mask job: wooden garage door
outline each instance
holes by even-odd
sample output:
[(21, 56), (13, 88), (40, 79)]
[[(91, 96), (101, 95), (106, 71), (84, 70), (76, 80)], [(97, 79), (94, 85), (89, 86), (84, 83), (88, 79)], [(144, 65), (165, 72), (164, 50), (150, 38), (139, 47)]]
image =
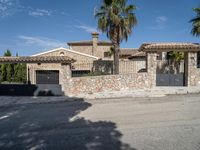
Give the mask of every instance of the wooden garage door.
[(37, 70), (36, 73), (36, 84), (59, 84), (59, 71), (57, 70)]

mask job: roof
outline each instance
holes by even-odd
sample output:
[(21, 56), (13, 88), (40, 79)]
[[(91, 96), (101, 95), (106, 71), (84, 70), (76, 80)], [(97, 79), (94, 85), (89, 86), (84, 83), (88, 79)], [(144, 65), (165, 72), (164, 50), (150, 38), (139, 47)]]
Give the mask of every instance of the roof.
[(44, 57), (0, 57), (0, 63), (71, 63), (75, 62), (75, 60), (69, 57), (65, 56), (48, 56)]
[(84, 56), (89, 57), (94, 59), (98, 59), (100, 58), (91, 55), (79, 52), (74, 50), (61, 47), (59, 48), (58, 48), (50, 50), (40, 53), (33, 55), (31, 56), (38, 56), (46, 54), (57, 51), (62, 50), (73, 53)]
[(145, 58), (146, 57), (146, 53), (144, 52), (138, 52), (134, 54), (133, 55), (128, 57), (129, 59), (138, 58)]
[(133, 55), (139, 52), (137, 51), (140, 49), (134, 48), (121, 48), (119, 54), (122, 55)]
[(182, 51), (200, 51), (200, 44), (196, 43), (176, 43), (172, 42), (170, 43), (146, 43), (142, 44), (142, 45), (139, 50), (142, 51), (168, 51), (175, 50), (179, 51), (177, 50)]
[[(89, 41), (82, 41), (68, 42), (67, 44), (70, 46), (82, 46), (93, 45), (93, 41), (91, 40), (87, 40)], [(98, 45), (112, 46), (113, 45), (112, 42), (108, 41), (98, 41)]]

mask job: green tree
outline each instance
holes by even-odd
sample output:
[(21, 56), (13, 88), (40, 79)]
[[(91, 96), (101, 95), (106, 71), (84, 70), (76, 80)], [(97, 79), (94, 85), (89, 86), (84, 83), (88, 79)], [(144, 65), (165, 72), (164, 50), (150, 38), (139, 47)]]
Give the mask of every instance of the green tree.
[(119, 74), (119, 57), (120, 43), (125, 39), (127, 42), (129, 36), (132, 32), (133, 27), (137, 24), (137, 20), (134, 12), (136, 9), (135, 5), (127, 5), (127, 0), (103, 0), (103, 2), (99, 9), (95, 12), (95, 16), (98, 20), (98, 29), (107, 34), (107, 36), (111, 41), (113, 43), (114, 51), (114, 72), (115, 74)]
[[(14, 67), (13, 64), (4, 64), (6, 69), (5, 72), (6, 70), (6, 80), (3, 81), (5, 81), (12, 82), (13, 68)], [(6, 50), (6, 52), (4, 54), (5, 57), (11, 57), (12, 55), (11, 51), (10, 50)]]
[(191, 32), (193, 35), (198, 37), (199, 35), (200, 37), (200, 8), (196, 8), (192, 9), (196, 12), (196, 17), (195, 17), (191, 20), (189, 21), (192, 23), (193, 27)]
[(26, 83), (27, 78), (25, 77), (27, 77), (27, 73), (26, 64), (21, 64), (20, 71), (21, 76), (20, 74), (21, 79), (20, 82), (25, 83)]
[(7, 76), (6, 77), (6, 81), (11, 82), (12, 82), (12, 78), (13, 72), (12, 65), (11, 64), (7, 64), (6, 66), (6, 70)]
[(1, 67), (1, 82), (6, 81), (7, 77), (6, 64), (2, 64)]
[(19, 72), (18, 74), (20, 68), (20, 64), (15, 64), (14, 67), (14, 82), (19, 82), (20, 80), (18, 76)]
[(15, 82), (24, 83), (26, 82), (26, 64), (16, 64), (14, 68), (14, 80)]
[(178, 51), (171, 51), (173, 52), (169, 52), (169, 57), (172, 61), (172, 65), (173, 69), (175, 72), (175, 73), (179, 73), (180, 71), (180, 64), (183, 59), (184, 61), (184, 52)]
[(11, 56), (12, 56), (11, 51), (10, 50), (6, 50), (6, 53), (5, 51), (4, 56), (8, 57)]
[[(7, 81), (8, 78), (11, 78), (9, 79), (10, 81), (12, 77), (11, 76), (12, 72), (12, 68), (11, 67), (13, 66), (9, 66), (8, 68), (8, 64), (1, 64), (1, 69), (0, 67), (1, 71), (0, 70), (1, 74), (1, 82)], [(12, 55), (10, 51), (11, 50), (6, 50), (6, 53), (5, 51), (4, 56), (9, 57)], [(8, 73), (9, 71), (9, 75)]]

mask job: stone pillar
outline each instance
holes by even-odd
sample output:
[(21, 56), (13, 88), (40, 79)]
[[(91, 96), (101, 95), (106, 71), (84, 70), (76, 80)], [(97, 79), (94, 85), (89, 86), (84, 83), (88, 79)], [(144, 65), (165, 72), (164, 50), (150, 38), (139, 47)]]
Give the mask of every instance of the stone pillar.
[(92, 35), (92, 43), (93, 41), (92, 50), (92, 55), (94, 56), (98, 55), (95, 53), (97, 53), (98, 43), (98, 39), (99, 33), (95, 32), (93, 32)]
[(157, 61), (157, 52), (147, 52), (146, 56), (147, 54), (147, 58), (146, 65), (148, 76), (148, 78), (151, 88), (156, 86), (156, 77)]
[(195, 86), (199, 84), (199, 80), (197, 79), (200, 79), (199, 76), (199, 72), (197, 66), (197, 52), (187, 52), (185, 55), (185, 81), (187, 86)]
[(72, 75), (71, 70), (71, 68), (69, 64), (61, 64), (60, 75), (60, 80), (59, 78), (60, 82), (61, 86), (62, 86), (62, 90), (66, 96), (67, 94), (68, 96), (68, 90), (70, 87), (70, 80)]

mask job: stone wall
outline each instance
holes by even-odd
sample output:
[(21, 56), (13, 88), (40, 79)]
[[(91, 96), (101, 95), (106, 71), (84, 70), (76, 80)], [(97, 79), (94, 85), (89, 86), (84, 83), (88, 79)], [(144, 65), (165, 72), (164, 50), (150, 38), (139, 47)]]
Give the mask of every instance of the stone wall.
[(185, 58), (186, 56), (186, 69), (185, 67), (186, 71), (185, 69), (186, 85), (189, 86), (199, 86), (200, 84), (200, 68), (197, 68), (197, 52), (187, 52)]
[(148, 72), (148, 76), (151, 81), (152, 81), (151, 84), (152, 84), (151, 87), (155, 87), (156, 85), (156, 76), (157, 62), (157, 52), (147, 52), (147, 55), (146, 59), (147, 57), (146, 63), (147, 61), (146, 65), (147, 65), (146, 67)]
[(80, 77), (72, 78), (68, 78), (64, 85), (65, 93), (67, 95), (74, 95), (82, 93), (94, 93), (108, 91), (132, 90), (139, 89), (148, 89), (152, 88), (156, 86), (156, 67), (157, 63), (156, 62), (157, 54), (154, 52), (150, 53), (147, 53), (147, 61), (146, 66), (147, 72), (139, 73), (133, 73), (117, 75), (97, 76)]
[(153, 84), (151, 83), (153, 82), (149, 76), (148, 73), (134, 73), (136, 74), (118, 75), (100, 76), (86, 77), (72, 78), (67, 81), (67, 84), (65, 84), (65, 93), (68, 95), (74, 95), (82, 93), (94, 93), (106, 91), (114, 91), (127, 90), (142, 89), (146, 89), (151, 88)]

